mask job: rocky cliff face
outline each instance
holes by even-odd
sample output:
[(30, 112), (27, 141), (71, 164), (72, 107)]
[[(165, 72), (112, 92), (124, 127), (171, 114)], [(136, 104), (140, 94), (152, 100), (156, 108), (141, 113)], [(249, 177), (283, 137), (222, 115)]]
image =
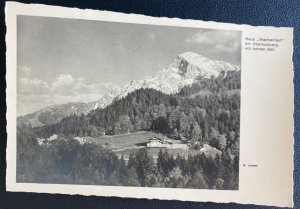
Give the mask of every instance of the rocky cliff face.
[(116, 98), (123, 98), (129, 93), (137, 89), (144, 88), (152, 88), (167, 94), (173, 94), (179, 92), (181, 88), (187, 85), (191, 85), (194, 81), (200, 78), (205, 78), (218, 77), (221, 73), (225, 73), (229, 71), (236, 71), (241, 69), (239, 67), (222, 61), (214, 61), (207, 58), (201, 55), (191, 52), (186, 52), (177, 56), (174, 62), (167, 67), (159, 71), (152, 76), (148, 76), (144, 79), (136, 81), (132, 81), (126, 85), (124, 87), (120, 93)]

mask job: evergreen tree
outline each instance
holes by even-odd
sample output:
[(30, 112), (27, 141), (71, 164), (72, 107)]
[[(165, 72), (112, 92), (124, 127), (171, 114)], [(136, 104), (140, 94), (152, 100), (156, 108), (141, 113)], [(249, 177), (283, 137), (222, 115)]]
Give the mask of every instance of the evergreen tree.
[(194, 122), (193, 127), (193, 129), (191, 133), (191, 141), (194, 143), (199, 142), (201, 141), (202, 133), (202, 132), (197, 122)]
[(118, 122), (114, 124), (113, 129), (113, 134), (117, 135), (121, 133), (122, 131), (120, 124)]
[(183, 111), (180, 115), (179, 124), (179, 131), (183, 136), (183, 137), (187, 138), (189, 137), (190, 127), (189, 121), (187, 116), (186, 116), (184, 112)]
[(179, 167), (174, 167), (170, 172), (169, 176), (168, 177), (167, 183), (168, 187), (181, 188), (184, 186), (183, 181), (183, 177), (181, 173), (181, 171)]
[(138, 176), (139, 182), (141, 186), (146, 186), (146, 177), (152, 173), (154, 169), (154, 164), (153, 159), (152, 157), (148, 155), (148, 153), (146, 149), (142, 149), (138, 151), (135, 156), (137, 164), (136, 167), (136, 171)]
[(201, 171), (197, 171), (192, 177), (188, 183), (188, 187), (191, 188), (204, 189), (208, 189), (208, 186), (205, 180), (202, 172)]

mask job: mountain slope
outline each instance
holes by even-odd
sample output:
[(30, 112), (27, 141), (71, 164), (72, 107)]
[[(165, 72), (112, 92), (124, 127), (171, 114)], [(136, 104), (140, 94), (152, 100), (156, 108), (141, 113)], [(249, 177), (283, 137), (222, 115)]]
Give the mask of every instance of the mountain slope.
[(72, 103), (68, 103), (60, 105), (54, 105), (43, 108), (33, 113), (23, 116), (18, 117), (18, 123), (22, 123), (28, 124), (30, 123), (32, 127), (36, 127), (59, 122), (61, 119), (67, 116), (74, 114), (79, 115), (83, 114), (87, 114), (92, 108), (92, 104), (87, 103), (71, 102)]
[(193, 84), (196, 79), (203, 78), (218, 77), (222, 71), (226, 73), (229, 71), (238, 71), (241, 69), (239, 67), (222, 61), (214, 61), (207, 58), (201, 55), (191, 52), (186, 52), (177, 56), (174, 62), (167, 67), (159, 71), (152, 76), (148, 76), (144, 79), (136, 81), (132, 81), (126, 85), (125, 85), (120, 94), (115, 98), (119, 99), (125, 97), (128, 93), (132, 92), (137, 89), (146, 88), (151, 88), (162, 92), (168, 94), (173, 94), (177, 93), (185, 86)]
[[(102, 109), (97, 109), (82, 117), (74, 116), (70, 116), (62, 119), (60, 123), (45, 126), (41, 128), (35, 129), (37, 134), (42, 137), (48, 137), (54, 134), (60, 134), (66, 137), (81, 136), (96, 136), (101, 132), (105, 131), (106, 134), (116, 134), (146, 130), (146, 131), (153, 130), (163, 133), (176, 135), (181, 134), (186, 138), (190, 138), (192, 129), (196, 120), (204, 137), (209, 137), (210, 127), (216, 128), (222, 134), (232, 130), (239, 134), (240, 84), (240, 71), (233, 71), (226, 76), (220, 76), (217, 78), (202, 78), (197, 82), (192, 85), (184, 87), (179, 93), (169, 95), (153, 89), (138, 89), (130, 93), (125, 97), (115, 101), (110, 105)], [(201, 95), (203, 91), (205, 95)]]
[(114, 101), (118, 100), (125, 97), (130, 93), (140, 89), (153, 89), (166, 94), (175, 94), (185, 87), (191, 85), (196, 81), (203, 78), (217, 78), (222, 72), (222, 76), (226, 77), (227, 72), (238, 71), (241, 69), (237, 66), (221, 61), (217, 61), (211, 60), (201, 55), (191, 52), (185, 52), (177, 56), (173, 63), (172, 63), (167, 67), (157, 72), (153, 75), (140, 80), (134, 80), (125, 85), (122, 89), (116, 88), (112, 89), (109, 93), (104, 95), (100, 100), (88, 103), (71, 103), (60, 105), (47, 107), (28, 115), (18, 118), (18, 121), (22, 121), (26, 123), (30, 122), (33, 127), (42, 126), (45, 124), (50, 124), (58, 122), (64, 117), (74, 114), (78, 115), (82, 114), (86, 114), (93, 110), (100, 108), (100, 110), (110, 105)]

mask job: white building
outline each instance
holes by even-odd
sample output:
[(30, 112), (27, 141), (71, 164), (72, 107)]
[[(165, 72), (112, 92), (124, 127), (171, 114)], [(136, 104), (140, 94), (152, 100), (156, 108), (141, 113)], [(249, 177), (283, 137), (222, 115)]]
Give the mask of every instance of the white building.
[(147, 147), (163, 147), (164, 143), (163, 145), (162, 140), (156, 137), (154, 137), (148, 140), (150, 141), (147, 143)]
[(150, 141), (147, 143), (147, 147), (152, 148), (159, 148), (176, 149), (187, 149), (189, 148), (187, 144), (178, 143), (174, 143), (172, 140), (168, 140), (166, 139), (162, 140), (156, 137), (154, 137), (148, 140)]
[(39, 145), (43, 145), (45, 141), (45, 139), (41, 138), (37, 138), (38, 143)]
[(56, 134), (55, 134), (51, 136), (46, 140), (50, 141), (58, 139), (58, 135)]
[(74, 137), (74, 140), (76, 140), (81, 144), (83, 144), (87, 142), (84, 138), (78, 137)]

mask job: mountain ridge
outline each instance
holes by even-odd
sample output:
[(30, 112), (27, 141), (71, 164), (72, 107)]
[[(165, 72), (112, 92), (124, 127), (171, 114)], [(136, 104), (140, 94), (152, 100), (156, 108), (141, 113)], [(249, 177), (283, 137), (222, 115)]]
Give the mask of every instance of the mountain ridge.
[[(106, 107), (115, 101), (125, 97), (130, 93), (138, 89), (147, 88), (156, 90), (166, 94), (174, 94), (179, 92), (184, 87), (188, 85), (192, 85), (195, 81), (201, 78), (205, 78), (218, 77), (222, 71), (225, 77), (228, 71), (236, 71), (240, 70), (240, 67), (223, 61), (215, 61), (193, 52), (185, 52), (177, 55), (173, 63), (150, 76), (147, 76), (143, 79), (131, 81), (122, 88), (115, 88), (105, 95), (99, 100), (87, 103), (74, 102), (58, 105), (53, 105), (46, 107), (27, 115), (18, 117), (18, 121), (22, 121), (26, 123), (30, 123), (34, 127), (58, 122), (64, 117), (74, 114), (78, 115), (82, 114), (86, 114), (94, 110), (99, 108), (101, 109)], [(47, 117), (51, 117), (48, 120)]]

